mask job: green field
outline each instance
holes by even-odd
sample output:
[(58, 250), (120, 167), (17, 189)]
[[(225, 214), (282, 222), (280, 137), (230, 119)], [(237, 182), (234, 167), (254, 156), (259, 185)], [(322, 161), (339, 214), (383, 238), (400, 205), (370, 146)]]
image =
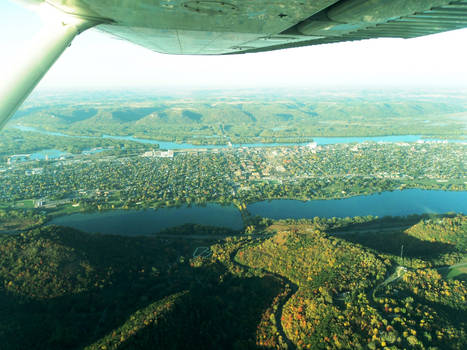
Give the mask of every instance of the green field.
[(14, 207), (19, 208), (25, 209), (29, 209), (34, 208), (34, 200), (30, 199), (26, 199), (28, 200), (24, 200), (15, 202), (15, 203)]

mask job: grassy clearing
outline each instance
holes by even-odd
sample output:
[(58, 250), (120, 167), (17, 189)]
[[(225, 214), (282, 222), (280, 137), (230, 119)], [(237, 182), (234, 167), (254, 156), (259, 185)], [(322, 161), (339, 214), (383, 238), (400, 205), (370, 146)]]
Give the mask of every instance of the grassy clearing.
[(15, 207), (18, 208), (30, 209), (34, 208), (34, 200), (32, 199), (25, 199), (27, 200), (18, 201), (15, 203)]

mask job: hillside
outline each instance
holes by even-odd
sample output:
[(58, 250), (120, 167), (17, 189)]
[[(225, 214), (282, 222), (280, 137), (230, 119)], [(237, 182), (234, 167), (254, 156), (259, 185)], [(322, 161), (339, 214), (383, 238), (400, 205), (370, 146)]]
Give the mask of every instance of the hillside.
[(308, 140), (315, 136), (364, 136), (417, 134), (443, 136), (463, 136), (467, 107), (467, 100), (448, 95), (397, 95), (393, 92), (381, 92), (376, 93), (360, 92), (324, 95), (307, 94), (290, 97), (286, 94), (273, 94), (261, 93), (257, 95), (221, 96), (209, 94), (171, 98), (125, 96), (104, 102), (100, 99), (89, 97), (87, 102), (77, 104), (71, 101), (55, 105), (27, 107), (17, 113), (12, 124), (18, 124), (76, 135), (134, 135), (139, 137), (173, 141), (182, 141), (201, 144), (235, 142)]
[[(53, 349), (76, 348), (99, 349), (133, 349), (252, 348), (402, 348), (463, 349), (467, 344), (465, 317), (467, 286), (462, 274), (451, 277), (437, 264), (440, 256), (457, 263), (465, 253), (465, 215), (435, 219), (424, 218), (392, 238), (395, 247), (408, 237), (436, 248), (431, 251), (412, 252), (401, 260), (396, 251), (390, 251), (382, 240), (380, 245), (367, 243), (373, 239), (369, 227), (378, 230), (371, 222), (359, 223), (346, 219), (336, 225), (342, 229), (347, 225), (353, 230), (345, 235), (333, 236), (323, 231), (323, 224), (311, 221), (273, 222), (263, 234), (209, 241), (190, 238), (191, 233), (181, 239), (175, 228), (166, 234), (177, 234), (177, 238), (102, 236), (56, 226), (43, 227), (19, 234), (0, 236), (0, 338), (3, 349)], [(210, 256), (193, 258), (193, 254), (199, 246), (209, 247)], [(396, 267), (402, 263), (407, 266), (406, 271)], [(394, 217), (391, 228), (399, 222)], [(400, 221), (401, 227), (405, 227), (407, 221)], [(179, 234), (187, 234), (185, 226)]]
[[(191, 232), (171, 230), (166, 235), (174, 234), (178, 238), (104, 236), (56, 226), (43, 227), (19, 234), (0, 236), (0, 338), (3, 349), (53, 349), (76, 348), (99, 349), (144, 349), (158, 347), (168, 349), (217, 348), (362, 348), (400, 348), (463, 349), (467, 344), (465, 317), (467, 286), (463, 272), (467, 216), (424, 218), (407, 228), (406, 221), (393, 218), (389, 226), (394, 231), (383, 230), (370, 222), (357, 223), (345, 218), (333, 224), (341, 229), (352, 228), (344, 234), (330, 235), (323, 230), (323, 223), (310, 220), (272, 222), (265, 232), (254, 237), (241, 236), (218, 241), (190, 238)], [(192, 256), (199, 246), (210, 247), (205, 258)], [(401, 260), (398, 249), (391, 250), (389, 239), (395, 247), (406, 244), (407, 254)], [(412, 250), (407, 240), (424, 244), (424, 249)], [(451, 268), (441, 265), (447, 261), (455, 265)], [(399, 223), (401, 230), (394, 229)], [(202, 228), (204, 234), (210, 229)]]
[(34, 230), (14, 236), (4, 236), (0, 238), (0, 336), (3, 349), (52, 349), (79, 348), (102, 349), (102, 343), (111, 348), (134, 348), (135, 344), (157, 345), (162, 348), (225, 348), (235, 343), (253, 346), (255, 330), (263, 312), (281, 290), (280, 282), (273, 279), (234, 275), (222, 264), (214, 261), (196, 265), (190, 259), (196, 247), (210, 243), (196, 240), (170, 240), (147, 237), (131, 238), (87, 234), (67, 228), (52, 226)]

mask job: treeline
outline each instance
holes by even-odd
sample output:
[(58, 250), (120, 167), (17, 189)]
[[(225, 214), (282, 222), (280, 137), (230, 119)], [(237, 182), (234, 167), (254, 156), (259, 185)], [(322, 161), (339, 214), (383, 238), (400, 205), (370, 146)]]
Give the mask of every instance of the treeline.
[(29, 210), (11, 209), (0, 209), (0, 234), (3, 232), (9, 232), (23, 230), (36, 226), (43, 224), (47, 218), (45, 214), (38, 211)]

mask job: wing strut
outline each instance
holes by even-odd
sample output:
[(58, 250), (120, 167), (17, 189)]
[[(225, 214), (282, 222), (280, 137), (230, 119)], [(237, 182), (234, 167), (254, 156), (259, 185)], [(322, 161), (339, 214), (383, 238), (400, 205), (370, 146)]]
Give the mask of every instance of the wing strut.
[(49, 22), (34, 41), (33, 47), (27, 51), (11, 69), (9, 77), (0, 79), (0, 131), (7, 122), (31, 92), (45, 74), (71, 43), (75, 36), (87, 29), (100, 23), (93, 19), (85, 19), (64, 14), (58, 21)]

